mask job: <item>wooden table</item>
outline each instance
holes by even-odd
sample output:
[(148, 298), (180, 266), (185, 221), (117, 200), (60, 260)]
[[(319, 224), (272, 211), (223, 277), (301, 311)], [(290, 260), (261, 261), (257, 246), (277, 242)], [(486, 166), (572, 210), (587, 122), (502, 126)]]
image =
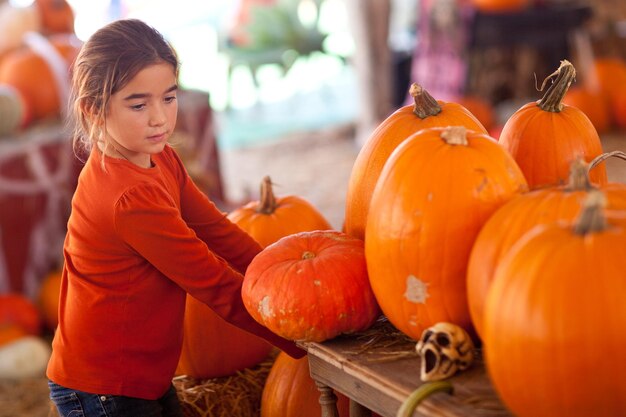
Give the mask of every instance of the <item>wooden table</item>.
[[(369, 417), (369, 409), (384, 417), (395, 417), (398, 409), (411, 393), (423, 384), (420, 378), (420, 357), (413, 355), (415, 342), (406, 340), (401, 343), (382, 348), (366, 347), (367, 340), (358, 335), (350, 337), (339, 337), (323, 343), (302, 343), (302, 347), (307, 350), (311, 375), (321, 391), (322, 417), (337, 417), (336, 397), (330, 388), (338, 391), (350, 398), (351, 417)], [(441, 392), (432, 394), (419, 404), (412, 416), (479, 417), (512, 416), (498, 398), (487, 376), (481, 355), (471, 368), (449, 379), (453, 386), (453, 395)], [(394, 356), (406, 356), (390, 360)]]

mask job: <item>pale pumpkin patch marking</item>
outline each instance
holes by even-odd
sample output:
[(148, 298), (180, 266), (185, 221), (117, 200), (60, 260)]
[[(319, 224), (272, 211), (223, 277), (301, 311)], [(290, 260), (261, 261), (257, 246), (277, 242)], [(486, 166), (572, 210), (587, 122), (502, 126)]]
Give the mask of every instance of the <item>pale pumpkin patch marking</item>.
[(272, 311), (270, 305), (270, 296), (266, 296), (259, 302), (259, 306), (258, 310), (262, 316), (263, 317), (271, 317), (272, 315)]
[(406, 289), (403, 295), (409, 302), (425, 304), (426, 300), (429, 296), (427, 288), (429, 284), (424, 282), (418, 278), (413, 275), (408, 275), (406, 282)]

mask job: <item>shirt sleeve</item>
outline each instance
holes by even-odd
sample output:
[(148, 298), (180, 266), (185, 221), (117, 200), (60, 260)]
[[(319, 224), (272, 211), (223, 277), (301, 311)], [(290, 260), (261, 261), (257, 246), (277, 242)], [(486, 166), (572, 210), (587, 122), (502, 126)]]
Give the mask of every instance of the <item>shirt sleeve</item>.
[[(186, 222), (182, 217), (174, 201), (163, 189), (155, 185), (141, 185), (129, 190), (117, 201), (115, 227), (120, 237), (135, 251), (155, 268), (190, 294), (206, 304), (225, 320), (247, 331), (264, 338), (291, 356), (300, 357), (304, 355), (304, 351), (300, 349), (292, 342), (277, 336), (252, 318), (244, 307), (240, 292), (244, 276), (232, 267), (220, 256), (216, 255)], [(230, 228), (235, 236), (229, 240), (230, 244), (237, 245), (238, 237), (245, 240), (246, 234)], [(225, 230), (216, 234), (213, 238), (220, 238), (219, 233), (229, 235)], [(220, 223), (222, 221), (214, 217), (214, 222)], [(251, 244), (243, 242), (245, 247)]]

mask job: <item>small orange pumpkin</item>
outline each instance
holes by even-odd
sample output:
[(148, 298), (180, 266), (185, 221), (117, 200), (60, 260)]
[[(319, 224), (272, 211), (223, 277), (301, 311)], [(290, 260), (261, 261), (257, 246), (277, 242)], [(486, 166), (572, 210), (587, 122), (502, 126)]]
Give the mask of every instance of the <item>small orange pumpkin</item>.
[(61, 33), (74, 33), (74, 11), (68, 2), (64, 0), (35, 0), (35, 4), (41, 17), (41, 26), (42, 32), (46, 34)]
[(486, 129), (476, 117), (467, 109), (458, 103), (437, 101), (422, 87), (414, 83), (409, 90), (414, 100), (414, 104), (404, 106), (394, 112), (377, 127), (360, 150), (354, 163), (349, 179), (345, 210), (345, 232), (360, 239), (364, 239), (364, 235), (372, 193), (385, 163), (397, 146), (411, 135), (422, 129), (431, 127), (460, 126), (483, 133), (487, 133)]
[(578, 108), (587, 116), (594, 126), (599, 134), (605, 133), (609, 131), (611, 126), (611, 112), (603, 94), (599, 91), (594, 91), (588, 88), (581, 86), (570, 88), (563, 99), (563, 104)]
[(58, 318), (59, 300), (62, 276), (62, 270), (54, 270), (47, 275), (42, 282), (39, 289), (37, 302), (41, 312), (44, 322), (49, 329), (52, 330), (56, 329), (58, 322)]
[(469, 131), (462, 127), (424, 129), (405, 140), (394, 152), (386, 164), (374, 191), (367, 223), (365, 244), (367, 265), (371, 285), (382, 311), (397, 329), (417, 340), (425, 329), (441, 321), (454, 323), (473, 333), (466, 293), (466, 268), (471, 248), (480, 229), (495, 210), (520, 193), (527, 191), (527, 185), (522, 173), (513, 159), (493, 138), (481, 133)]
[(275, 333), (287, 339), (320, 342), (342, 334), (364, 330), (371, 326), (379, 315), (379, 310), (368, 280), (364, 253), (363, 242), (342, 232), (329, 230), (296, 233), (285, 237), (268, 246), (253, 259), (246, 272), (242, 288), (242, 297), (245, 307), (254, 319)]
[(303, 198), (293, 195), (284, 196), (277, 198), (274, 193), (270, 176), (265, 176), (262, 181), (260, 187), (260, 198), (234, 210), (227, 217), (252, 236), (261, 246), (265, 247), (283, 237), (297, 232), (319, 230), (328, 230), (333, 228), (322, 214), (311, 204)]
[[(575, 159), (582, 157), (587, 163), (602, 153), (602, 146), (596, 129), (587, 116), (579, 109), (561, 103), (576, 75), (573, 65), (564, 59), (555, 73), (556, 79), (539, 102), (530, 102), (520, 108), (505, 123), (498, 142), (509, 151), (520, 167), (526, 178), (531, 189), (565, 184), (568, 180), (570, 166)], [(592, 183), (602, 185), (608, 181), (605, 166), (600, 166), (589, 175)]]
[(27, 297), (19, 293), (6, 293), (0, 295), (0, 325), (15, 324), (23, 328), (28, 334), (37, 336), (41, 334), (42, 326), (42, 321), (40, 313), (36, 305)]

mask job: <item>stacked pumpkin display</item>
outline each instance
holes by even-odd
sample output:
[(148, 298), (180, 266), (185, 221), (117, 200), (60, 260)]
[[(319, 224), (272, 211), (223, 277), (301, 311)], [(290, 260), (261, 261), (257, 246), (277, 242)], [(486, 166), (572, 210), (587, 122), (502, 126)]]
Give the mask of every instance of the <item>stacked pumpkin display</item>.
[[(610, 376), (622, 374), (611, 361), (601, 357), (624, 346), (623, 330), (626, 326), (626, 312), (617, 294), (623, 294), (622, 284), (615, 281), (625, 245), (623, 223), (626, 207), (626, 185), (608, 183), (605, 167), (599, 161), (605, 158), (597, 131), (584, 112), (563, 102), (576, 73), (572, 64), (566, 61), (546, 80), (552, 82), (541, 100), (524, 105), (506, 121), (498, 143), (480, 128), (451, 125), (442, 117), (440, 127), (410, 128), (406, 119), (390, 130), (403, 108), (380, 124), (357, 158), (350, 181), (346, 209), (346, 232), (365, 239), (367, 269), (372, 288), (383, 312), (394, 326), (416, 340), (429, 326), (442, 321), (455, 322), (483, 342), (488, 371), (502, 400), (518, 416), (585, 415), (623, 415), (626, 411), (626, 384)], [(370, 165), (362, 161), (377, 161)]]
[(0, 121), (0, 135), (7, 135), (38, 121), (50, 118), (58, 118), (66, 104), (69, 80), (69, 69), (80, 48), (80, 42), (74, 33), (74, 12), (66, 0), (37, 0), (31, 6), (19, 7), (6, 3), (0, 5), (0, 22), (11, 23), (0, 25)]

